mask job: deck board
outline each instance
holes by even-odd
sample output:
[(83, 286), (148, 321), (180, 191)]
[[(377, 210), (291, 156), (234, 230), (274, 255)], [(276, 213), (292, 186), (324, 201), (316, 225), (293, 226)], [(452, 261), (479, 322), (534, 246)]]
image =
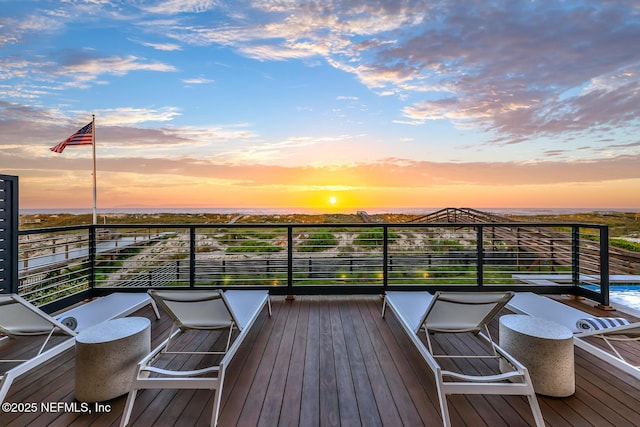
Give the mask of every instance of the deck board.
[(344, 333), (345, 348), (352, 380), (355, 396), (359, 411), (359, 420), (361, 425), (374, 427), (382, 425), (381, 422), (378, 409), (370, 379), (366, 371), (366, 349), (361, 346), (362, 339), (359, 339), (356, 330), (356, 323), (360, 314), (356, 307), (352, 304), (348, 304), (340, 307), (340, 312)]
[(285, 389), (287, 379), (287, 375), (279, 375), (276, 373), (283, 373), (289, 371), (289, 362), (292, 358), (292, 354), (295, 335), (295, 330), (297, 323), (297, 315), (299, 311), (300, 304), (290, 304), (287, 310), (283, 310), (282, 316), (284, 320), (283, 332), (275, 355), (271, 378), (265, 390), (264, 400), (262, 403), (262, 410), (258, 415), (256, 425), (265, 427), (277, 425), (280, 415), (283, 403), (283, 394), (278, 392)]
[(320, 386), (320, 360), (319, 356), (320, 322), (319, 312), (317, 308), (321, 302), (317, 301), (307, 306), (309, 311), (308, 320), (307, 339), (305, 349), (305, 356), (302, 374), (302, 387), (301, 406), (299, 419), (301, 424), (304, 423), (310, 427), (319, 426), (320, 400), (319, 396)]
[(286, 379), (282, 400), (282, 405), (280, 409), (279, 424), (285, 427), (292, 427), (300, 424), (300, 411), (302, 399), (302, 381), (299, 381), (300, 373), (304, 371), (304, 366), (306, 350), (307, 334), (309, 322), (309, 301), (302, 301), (296, 304), (289, 303), (289, 307), (294, 307), (297, 309), (291, 311), (289, 322), (295, 322), (295, 327), (290, 358), (287, 365), (286, 375), (282, 374)]
[[(375, 403), (376, 411), (380, 418), (380, 423), (384, 425), (389, 425), (389, 422), (399, 419), (399, 415), (388, 386), (385, 380), (384, 371), (379, 359), (379, 354), (374, 347), (366, 323), (368, 316), (368, 311), (366, 306), (359, 303), (361, 301), (354, 301), (350, 310), (351, 316), (354, 322), (355, 336), (353, 339), (357, 339), (363, 358), (366, 362), (365, 369), (362, 374), (367, 376), (362, 379), (363, 382), (368, 382)], [(373, 412), (368, 415), (375, 416)]]
[[(439, 420), (439, 414), (434, 411), (430, 412), (423, 402), (428, 401), (427, 396), (416, 381), (416, 375), (407, 359), (407, 354), (402, 351), (402, 347), (392, 344), (397, 343), (395, 334), (389, 328), (389, 322), (381, 317), (381, 300), (378, 304), (360, 304), (361, 309), (367, 311), (363, 313), (364, 326), (368, 329), (369, 339), (374, 343), (374, 351), (377, 352), (384, 377), (391, 392), (399, 418), (404, 425), (430, 425), (429, 419)], [(406, 340), (403, 346), (412, 350), (412, 345), (404, 333), (398, 336)], [(407, 398), (400, 399), (393, 397), (407, 395)], [(380, 404), (380, 410), (384, 412), (385, 406)], [(420, 362), (419, 367), (425, 364)]]
[(340, 421), (337, 386), (335, 368), (335, 360), (333, 350), (333, 340), (330, 315), (329, 304), (326, 298), (322, 298), (319, 313), (319, 394), (320, 402), (319, 406), (320, 418), (320, 425), (332, 427), (338, 426)]
[[(219, 426), (398, 426), (439, 425), (441, 420), (433, 375), (391, 312), (382, 319), (380, 298), (373, 296), (300, 296), (294, 302), (273, 298), (273, 315), (270, 319), (264, 309), (227, 370), (222, 399)], [(635, 425), (640, 418), (640, 381), (617, 369), (579, 348), (575, 348), (576, 372), (576, 394), (566, 398), (538, 397), (547, 426), (597, 425), (602, 426)], [(207, 426), (210, 421), (214, 392), (203, 390), (145, 390), (140, 392), (132, 414), (133, 426), (178, 425)], [(525, 398), (518, 396), (453, 396), (448, 399), (453, 426), (527, 426), (534, 421)], [(71, 349), (15, 381), (7, 398), (7, 402), (74, 402), (74, 353)], [(125, 396), (106, 403), (112, 406), (111, 412), (87, 414), (68, 412), (0, 413), (0, 426), (117, 426), (123, 411)], [(225, 339), (220, 332), (187, 334), (176, 344), (203, 349), (220, 346)], [(479, 352), (479, 344), (467, 338), (437, 336), (436, 349)], [(157, 321), (148, 307), (136, 313), (152, 320), (152, 346), (159, 344), (168, 333), (170, 321), (166, 315)], [(203, 366), (212, 356), (167, 357), (166, 365), (173, 368)], [(491, 368), (491, 362), (481, 362), (466, 366), (484, 373)], [(491, 333), (497, 338), (498, 328), (495, 320), (491, 325)]]

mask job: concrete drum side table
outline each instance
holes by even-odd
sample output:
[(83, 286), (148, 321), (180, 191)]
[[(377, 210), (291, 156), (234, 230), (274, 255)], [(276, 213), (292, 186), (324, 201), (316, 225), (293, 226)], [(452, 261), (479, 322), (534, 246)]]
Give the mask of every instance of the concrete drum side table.
[(128, 392), (133, 378), (137, 363), (149, 353), (151, 340), (150, 329), (150, 320), (143, 317), (126, 317), (106, 321), (81, 331), (76, 338), (76, 363), (75, 390), (76, 400), (84, 402), (100, 402), (112, 399)]
[[(566, 397), (575, 393), (574, 350), (573, 333), (567, 328), (555, 322), (531, 316), (513, 314), (500, 317), (499, 324), (499, 335), (500, 346), (525, 366), (528, 370), (536, 393), (549, 396)], [(501, 371), (509, 370), (505, 363), (501, 361)]]

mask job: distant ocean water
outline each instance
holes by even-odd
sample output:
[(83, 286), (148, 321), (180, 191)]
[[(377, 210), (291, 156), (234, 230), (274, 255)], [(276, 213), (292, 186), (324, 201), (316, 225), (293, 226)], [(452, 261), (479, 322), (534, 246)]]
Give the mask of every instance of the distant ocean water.
[[(101, 208), (97, 210), (98, 214), (110, 214), (114, 213), (131, 214), (157, 214), (161, 213), (188, 214), (208, 213), (217, 214), (273, 215), (300, 214), (328, 214), (332, 213), (345, 214), (354, 214), (358, 211), (364, 211), (370, 214), (397, 213), (421, 215), (434, 212), (443, 208), (414, 208), (366, 208), (349, 211), (333, 209), (293, 208), (177, 208)], [(506, 208), (473, 208), (475, 209), (500, 215), (549, 215), (596, 212), (640, 212), (639, 208)], [(77, 209), (55, 208), (53, 209), (20, 209), (20, 214), (58, 214), (62, 213), (77, 214), (91, 214), (93, 209)]]

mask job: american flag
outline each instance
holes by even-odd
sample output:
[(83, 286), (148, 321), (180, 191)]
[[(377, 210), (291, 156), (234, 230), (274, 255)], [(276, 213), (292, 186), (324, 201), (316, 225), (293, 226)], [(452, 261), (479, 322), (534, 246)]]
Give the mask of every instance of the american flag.
[(64, 149), (68, 146), (77, 145), (91, 145), (93, 142), (93, 122), (91, 122), (80, 129), (68, 138), (54, 146), (50, 150), (57, 153), (62, 153)]

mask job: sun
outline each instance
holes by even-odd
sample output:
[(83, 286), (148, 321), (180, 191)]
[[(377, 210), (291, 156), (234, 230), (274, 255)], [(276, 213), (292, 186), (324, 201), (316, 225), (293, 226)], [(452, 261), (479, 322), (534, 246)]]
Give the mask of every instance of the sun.
[(335, 205), (337, 201), (336, 197), (335, 196), (331, 196), (329, 199), (329, 203), (332, 205)]

